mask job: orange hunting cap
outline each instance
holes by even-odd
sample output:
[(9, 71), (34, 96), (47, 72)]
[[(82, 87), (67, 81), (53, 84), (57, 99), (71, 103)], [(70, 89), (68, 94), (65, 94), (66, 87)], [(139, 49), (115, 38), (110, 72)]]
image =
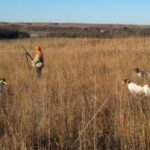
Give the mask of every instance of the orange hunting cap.
[(40, 46), (36, 46), (35, 49), (35, 50), (40, 51), (41, 51), (41, 47)]

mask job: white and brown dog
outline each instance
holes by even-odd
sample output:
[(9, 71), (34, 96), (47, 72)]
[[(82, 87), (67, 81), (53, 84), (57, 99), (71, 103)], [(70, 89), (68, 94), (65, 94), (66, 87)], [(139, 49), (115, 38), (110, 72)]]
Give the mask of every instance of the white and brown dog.
[(125, 79), (121, 82), (125, 85), (127, 85), (129, 92), (133, 94), (140, 94), (141, 95), (150, 96), (150, 86), (146, 85), (142, 86), (135, 83), (128, 79)]
[(144, 77), (150, 78), (150, 71), (145, 71), (138, 68), (134, 68), (134, 71), (137, 76), (141, 78)]
[(0, 78), (0, 93), (2, 93), (4, 89), (4, 85), (8, 84), (7, 83), (5, 78)]

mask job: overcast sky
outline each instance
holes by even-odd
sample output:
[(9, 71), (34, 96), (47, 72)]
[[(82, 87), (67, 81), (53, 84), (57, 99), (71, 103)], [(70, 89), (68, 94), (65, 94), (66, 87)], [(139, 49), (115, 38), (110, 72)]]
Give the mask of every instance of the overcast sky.
[(150, 0), (1, 0), (0, 3), (0, 21), (7, 22), (44, 22), (77, 23), (103, 23), (126, 24), (150, 24)]

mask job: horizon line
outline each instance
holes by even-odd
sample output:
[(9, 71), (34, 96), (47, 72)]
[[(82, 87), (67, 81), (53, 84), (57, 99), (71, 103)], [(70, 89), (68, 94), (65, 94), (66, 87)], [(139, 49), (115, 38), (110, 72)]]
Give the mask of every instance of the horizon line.
[(150, 24), (144, 24), (136, 23), (138, 24), (130, 23), (94, 23), (80, 22), (55, 22), (43, 21), (39, 22), (41, 21), (32, 21), (34, 22), (26, 21), (0, 21), (0, 23), (8, 23), (8, 24), (10, 23), (23, 24), (31, 23), (35, 24), (33, 23), (37, 24), (35, 23), (44, 24), (74, 24), (89, 25), (120, 25), (135, 26), (150, 26)]

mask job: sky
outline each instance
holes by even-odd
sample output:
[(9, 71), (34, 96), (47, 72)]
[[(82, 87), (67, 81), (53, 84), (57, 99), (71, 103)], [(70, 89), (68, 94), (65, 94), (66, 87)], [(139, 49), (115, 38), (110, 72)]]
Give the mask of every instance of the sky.
[(0, 3), (0, 22), (42, 22), (65, 23), (82, 23), (103, 24), (146, 24), (150, 25), (150, 0), (1, 0)]

